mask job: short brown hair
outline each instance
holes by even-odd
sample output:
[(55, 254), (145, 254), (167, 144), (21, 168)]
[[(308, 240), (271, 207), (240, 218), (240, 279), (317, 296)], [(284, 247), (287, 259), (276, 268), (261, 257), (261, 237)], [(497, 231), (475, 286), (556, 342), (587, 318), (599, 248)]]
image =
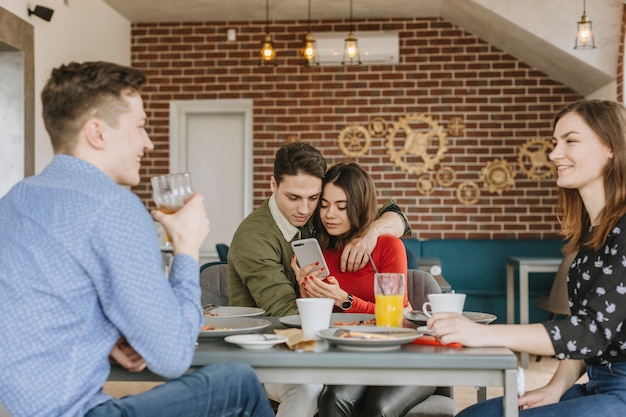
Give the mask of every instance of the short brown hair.
[(73, 62), (54, 69), (41, 94), (43, 110), (43, 117), (46, 128), (50, 136), (55, 153), (66, 153), (73, 149), (75, 140), (81, 128), (89, 117), (96, 116), (115, 126), (121, 113), (128, 108), (122, 93), (135, 93), (146, 83), (146, 76), (139, 70), (107, 62), (93, 62), (77, 63)]
[(318, 178), (323, 179), (326, 171), (326, 161), (318, 149), (309, 144), (301, 142), (293, 142), (282, 146), (277, 152), (274, 164), (274, 177), (277, 185), (279, 185), (285, 175), (292, 176), (303, 174), (311, 175)]

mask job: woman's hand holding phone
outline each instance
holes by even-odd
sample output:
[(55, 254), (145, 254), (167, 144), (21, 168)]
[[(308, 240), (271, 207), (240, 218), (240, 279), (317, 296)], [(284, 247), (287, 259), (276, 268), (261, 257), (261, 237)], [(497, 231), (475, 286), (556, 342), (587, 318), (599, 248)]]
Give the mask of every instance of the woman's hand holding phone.
[(300, 268), (298, 264), (296, 254), (293, 255), (291, 265), (296, 275), (296, 279), (300, 288), (300, 296), (303, 298), (331, 298), (335, 301), (335, 305), (339, 306), (347, 296), (346, 292), (342, 290), (334, 276), (325, 274), (316, 262), (305, 266), (304, 268)]

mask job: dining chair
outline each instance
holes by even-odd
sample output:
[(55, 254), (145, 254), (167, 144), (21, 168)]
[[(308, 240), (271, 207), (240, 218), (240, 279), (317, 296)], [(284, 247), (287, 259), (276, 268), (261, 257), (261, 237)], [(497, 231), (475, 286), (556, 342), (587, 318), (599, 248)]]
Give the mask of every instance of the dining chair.
[[(555, 275), (553, 283), (550, 292), (548, 296), (538, 297), (535, 300), (536, 305), (540, 308), (549, 312), (550, 316), (549, 317), (550, 321), (554, 320), (558, 315), (569, 316), (570, 314), (567, 281), (568, 272), (576, 255), (576, 251), (565, 255)], [(537, 355), (535, 359), (537, 363), (541, 360), (542, 356)]]
[(226, 244), (222, 243), (218, 243), (215, 245), (219, 260), (222, 262), (227, 262), (228, 260), (227, 256), (228, 254), (229, 246)]
[(537, 306), (550, 312), (550, 320), (554, 320), (557, 315), (570, 315), (567, 287), (567, 274), (576, 255), (576, 251), (572, 253), (565, 255), (555, 275), (553, 283), (550, 292), (548, 296), (540, 297), (535, 299)]
[(228, 284), (227, 280), (228, 272), (228, 266), (226, 262), (210, 262), (202, 265), (200, 269), (200, 273), (201, 301), (202, 305), (213, 304), (225, 306), (229, 305), (228, 292)]
[[(455, 415), (456, 411), (456, 405), (453, 399), (453, 391), (452, 387), (437, 387), (435, 393), (415, 406), (405, 414), (405, 417), (451, 417)], [(427, 301), (428, 294), (437, 294), (442, 292), (440, 287), (431, 274), (425, 271), (416, 269), (409, 269), (407, 272), (407, 294), (409, 301), (414, 309), (420, 310), (423, 303)]]

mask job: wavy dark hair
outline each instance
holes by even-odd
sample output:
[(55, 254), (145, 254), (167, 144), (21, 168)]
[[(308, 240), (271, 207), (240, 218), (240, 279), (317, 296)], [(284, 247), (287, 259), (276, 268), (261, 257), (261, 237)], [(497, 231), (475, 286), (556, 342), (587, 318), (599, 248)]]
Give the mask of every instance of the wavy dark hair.
[(115, 127), (121, 114), (129, 108), (123, 93), (135, 94), (146, 83), (146, 77), (142, 71), (132, 68), (112, 63), (99, 61), (80, 63), (73, 62), (54, 69), (41, 94), (44, 122), (52, 143), (53, 148), (56, 153), (70, 153), (74, 147), (77, 136), (84, 123), (91, 117), (98, 117)]
[[(325, 249), (329, 247), (341, 248), (351, 239), (361, 235), (376, 217), (377, 210), (376, 191), (372, 180), (368, 173), (357, 163), (338, 163), (328, 170), (323, 180), (322, 195), (314, 216), (314, 223), (321, 248)], [(330, 236), (324, 227), (320, 217), (320, 207), (326, 185), (331, 183), (343, 189), (346, 193), (348, 218), (351, 224), (350, 230), (341, 236)]]
[(556, 116), (554, 122), (554, 128), (561, 118), (570, 113), (577, 113), (593, 131), (613, 152), (614, 156), (605, 166), (603, 174), (606, 201), (603, 210), (599, 213), (598, 224), (590, 236), (588, 232), (594, 219), (590, 219), (578, 190), (574, 189), (559, 188), (558, 195), (558, 202), (561, 215), (559, 219), (562, 227), (562, 234), (568, 241), (564, 248), (565, 253), (573, 252), (583, 245), (596, 249), (601, 248), (611, 230), (626, 213), (626, 110), (623, 105), (613, 101), (597, 100), (587, 100), (574, 103), (562, 109)]

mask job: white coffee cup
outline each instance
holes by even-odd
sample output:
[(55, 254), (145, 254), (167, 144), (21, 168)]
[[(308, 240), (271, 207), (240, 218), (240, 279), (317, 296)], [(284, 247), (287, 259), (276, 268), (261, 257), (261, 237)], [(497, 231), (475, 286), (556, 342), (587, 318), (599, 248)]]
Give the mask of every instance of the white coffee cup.
[(319, 339), (315, 332), (329, 328), (334, 304), (334, 300), (329, 298), (298, 298), (296, 301), (300, 317), (301, 326), (304, 337), (310, 339)]
[[(428, 301), (422, 305), (422, 312), (428, 317), (430, 317), (432, 313), (439, 312), (454, 312), (462, 314), (466, 297), (466, 294), (452, 293), (444, 293), (440, 294), (428, 294)], [(428, 310), (430, 306), (430, 312)]]

